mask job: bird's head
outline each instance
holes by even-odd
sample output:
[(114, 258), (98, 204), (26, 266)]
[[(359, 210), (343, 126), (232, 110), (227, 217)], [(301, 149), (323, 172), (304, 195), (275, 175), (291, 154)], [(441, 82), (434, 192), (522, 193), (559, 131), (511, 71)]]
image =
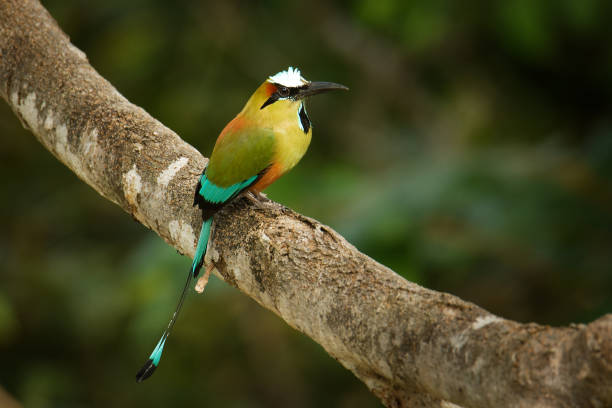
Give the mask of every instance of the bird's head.
[(312, 82), (305, 79), (297, 68), (289, 67), (288, 69), (271, 76), (255, 91), (243, 109), (242, 113), (266, 122), (277, 123), (297, 121), (298, 126), (307, 134), (310, 128), (310, 123), (304, 107), (304, 100), (311, 96), (333, 90), (349, 90), (345, 85), (329, 82)]

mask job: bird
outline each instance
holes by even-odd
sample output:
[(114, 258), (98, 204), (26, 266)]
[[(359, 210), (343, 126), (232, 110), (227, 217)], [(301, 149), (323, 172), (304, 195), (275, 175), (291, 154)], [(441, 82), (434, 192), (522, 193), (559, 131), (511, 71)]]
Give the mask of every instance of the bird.
[[(242, 109), (225, 127), (218, 136), (208, 163), (199, 179), (195, 192), (193, 205), (201, 208), (203, 221), (193, 261), (177, 306), (168, 325), (147, 361), (135, 376), (138, 383), (153, 375), (160, 361), (164, 347), (181, 309), (192, 280), (197, 278), (204, 261), (214, 214), (237, 197), (248, 193), (257, 198), (263, 190), (296, 165), (307, 151), (312, 137), (312, 125), (305, 106), (306, 99), (314, 95), (335, 90), (349, 90), (346, 86), (331, 82), (312, 82), (305, 79), (298, 68), (289, 68), (270, 76), (255, 90)], [(210, 272), (211, 268), (206, 271), (205, 278)]]

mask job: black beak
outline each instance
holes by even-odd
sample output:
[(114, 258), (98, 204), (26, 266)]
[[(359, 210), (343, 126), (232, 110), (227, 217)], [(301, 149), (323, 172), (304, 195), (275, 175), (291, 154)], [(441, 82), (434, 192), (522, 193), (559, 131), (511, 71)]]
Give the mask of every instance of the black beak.
[(349, 88), (343, 85), (331, 82), (311, 82), (306, 85), (300, 88), (296, 96), (296, 99), (302, 99), (314, 95), (325, 92), (336, 90), (349, 90)]

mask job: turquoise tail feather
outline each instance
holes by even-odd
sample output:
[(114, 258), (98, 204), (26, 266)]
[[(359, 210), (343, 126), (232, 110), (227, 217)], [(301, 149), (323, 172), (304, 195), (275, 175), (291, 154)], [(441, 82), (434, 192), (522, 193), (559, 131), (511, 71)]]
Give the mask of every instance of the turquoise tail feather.
[(167, 327), (158, 343), (146, 362), (136, 375), (137, 382), (141, 382), (151, 376), (154, 372), (158, 365), (162, 355), (166, 341), (175, 323), (179, 313), (183, 305), (188, 289), (193, 278), (197, 277), (203, 264), (207, 246), (209, 239), (212, 222), (212, 217), (203, 222), (192, 265), (189, 271), (187, 279), (179, 300), (177, 307)]
[(191, 269), (194, 278), (197, 277), (202, 266), (208, 243), (209, 239), (212, 222), (212, 217), (206, 220), (205, 220), (202, 226)]

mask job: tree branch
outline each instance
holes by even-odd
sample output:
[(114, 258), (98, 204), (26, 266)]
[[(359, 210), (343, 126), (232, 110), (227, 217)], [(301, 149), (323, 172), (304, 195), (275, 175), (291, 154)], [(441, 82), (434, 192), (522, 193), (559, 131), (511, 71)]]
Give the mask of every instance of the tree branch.
[[(387, 406), (442, 406), (489, 407), (494, 406), (585, 407), (612, 407), (612, 315), (607, 315), (590, 324), (560, 328), (518, 323), (499, 318), (468, 302), (415, 285), (361, 253), (330, 228), (273, 202), (256, 209), (240, 199), (216, 216), (216, 235), (208, 255), (224, 280), (238, 288), (324, 347), (329, 353), (362, 380)], [(0, 92), (22, 122), (46, 148), (100, 194), (114, 202), (183, 253), (192, 256), (202, 216), (192, 207), (193, 189), (206, 161), (196, 150), (137, 106), (132, 105), (90, 66), (84, 53), (75, 48), (45, 9), (35, 0), (3, 0), (0, 5)]]

